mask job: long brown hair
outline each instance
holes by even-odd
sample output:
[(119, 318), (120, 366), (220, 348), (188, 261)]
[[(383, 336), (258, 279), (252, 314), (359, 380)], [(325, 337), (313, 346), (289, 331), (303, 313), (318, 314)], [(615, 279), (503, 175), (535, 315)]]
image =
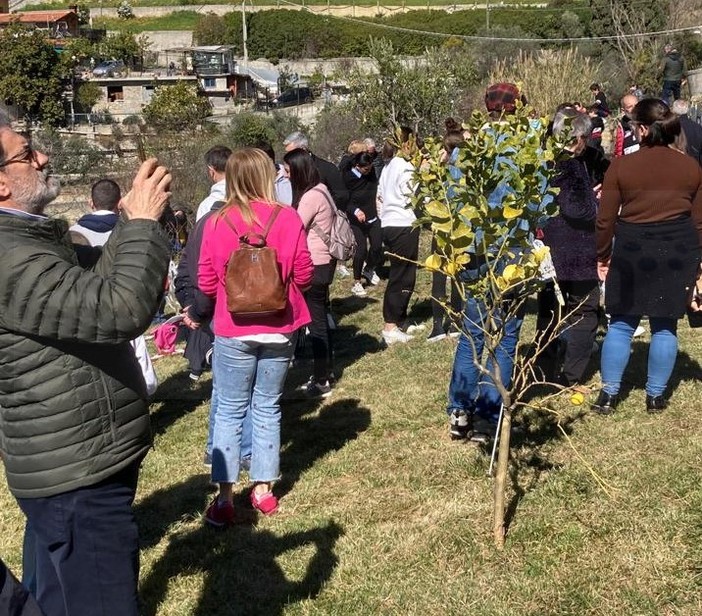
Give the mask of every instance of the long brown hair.
[(256, 222), (256, 217), (251, 205), (251, 201), (260, 201), (273, 205), (281, 206), (276, 201), (274, 187), (276, 172), (274, 164), (268, 155), (260, 149), (248, 147), (235, 149), (227, 160), (225, 172), (227, 202), (217, 215), (223, 217), (233, 208), (237, 208), (245, 221), (249, 224)]
[(290, 151), (284, 155), (284, 162), (289, 166), (289, 173), (293, 196), (292, 205), (296, 210), (298, 206), (303, 195), (321, 182), (320, 176), (316, 166), (309, 152), (299, 148)]

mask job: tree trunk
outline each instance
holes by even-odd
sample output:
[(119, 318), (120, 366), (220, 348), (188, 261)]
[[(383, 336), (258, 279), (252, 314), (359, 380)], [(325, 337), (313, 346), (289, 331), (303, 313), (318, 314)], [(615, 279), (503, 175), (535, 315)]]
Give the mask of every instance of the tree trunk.
[(499, 550), (503, 549), (505, 540), (505, 511), (506, 489), (508, 474), (510, 447), (510, 442), (512, 411), (510, 404), (505, 399), (505, 405), (499, 438), (498, 455), (494, 488), (494, 504), (493, 527), (495, 545)]

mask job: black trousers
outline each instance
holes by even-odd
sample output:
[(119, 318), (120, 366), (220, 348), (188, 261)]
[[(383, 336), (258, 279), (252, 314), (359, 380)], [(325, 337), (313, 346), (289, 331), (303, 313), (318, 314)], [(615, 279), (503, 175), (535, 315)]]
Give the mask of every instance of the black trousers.
[(132, 509), (136, 488), (140, 462), (136, 462), (111, 477), (95, 485), (44, 498), (19, 498), (18, 502), (35, 534), (36, 545), (37, 601), (46, 616), (138, 616), (137, 589), (139, 558), (138, 532)]
[[(446, 308), (441, 304), (446, 302), (448, 296), (446, 288), (447, 282), (450, 287), (450, 309), (454, 314), (452, 318), (456, 320), (458, 328), (461, 329), (462, 313), (462, 298), (455, 281), (444, 274), (440, 272), (432, 272), (431, 300), (433, 324), (433, 330), (438, 331), (442, 329), (447, 329), (448, 325), (444, 326), (444, 320), (447, 315)], [(437, 248), (435, 240), (432, 240), (432, 253), (436, 252)]]
[[(562, 309), (558, 304), (553, 284), (547, 285), (538, 295), (537, 340), (542, 336), (550, 337), (553, 329), (563, 316), (569, 315), (563, 328), (566, 342), (562, 368), (562, 379), (566, 385), (574, 385), (580, 383), (590, 360), (598, 326), (598, 311), (600, 294), (598, 281), (558, 281), (566, 305)], [(555, 340), (551, 347), (555, 349)]]
[[(380, 220), (376, 219), (373, 223), (367, 224), (355, 223), (351, 225), (357, 244), (356, 252), (353, 259), (353, 274), (355, 280), (360, 280), (365, 263), (368, 270), (374, 271), (381, 261), (382, 255), (382, 232)], [(370, 249), (367, 247), (370, 243)]]
[(323, 383), (328, 380), (332, 371), (333, 355), (332, 332), (329, 327), (327, 316), (329, 300), (329, 289), (333, 278), (336, 265), (336, 261), (332, 260), (329, 264), (315, 265), (312, 283), (310, 287), (305, 293), (305, 297), (312, 321), (309, 326), (313, 357), (313, 376), (315, 381)]
[(419, 227), (383, 227), (382, 232), (382, 237), (387, 250), (390, 263), (389, 275), (383, 302), (383, 318), (386, 323), (403, 324), (406, 320), (410, 298), (415, 286), (416, 278), (420, 231)]

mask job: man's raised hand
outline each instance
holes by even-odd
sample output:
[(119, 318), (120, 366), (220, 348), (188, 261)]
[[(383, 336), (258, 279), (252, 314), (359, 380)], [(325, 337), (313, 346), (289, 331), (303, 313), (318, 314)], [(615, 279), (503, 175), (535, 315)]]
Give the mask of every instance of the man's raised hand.
[(146, 219), (158, 221), (162, 214), (172, 193), (168, 191), (172, 178), (166, 167), (161, 166), (155, 158), (150, 158), (142, 163), (136, 175), (131, 189), (122, 200), (121, 207), (129, 219)]

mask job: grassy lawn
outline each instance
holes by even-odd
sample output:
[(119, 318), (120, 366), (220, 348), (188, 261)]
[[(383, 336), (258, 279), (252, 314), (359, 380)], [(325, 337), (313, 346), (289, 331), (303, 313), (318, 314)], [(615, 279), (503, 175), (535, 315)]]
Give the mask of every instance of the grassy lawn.
[[(507, 544), (503, 553), (493, 549), (491, 529), (492, 480), (486, 476), (488, 459), (483, 448), (450, 441), (444, 409), (454, 343), (449, 341), (428, 345), (419, 338), (405, 346), (380, 349), (382, 284), (366, 299), (351, 297), (349, 280), (335, 282), (333, 309), (339, 320), (337, 359), (342, 377), (331, 398), (321, 403), (295, 399), (294, 388), (308, 377), (309, 365), (296, 366), (290, 373), (283, 413), (282, 479), (275, 488), (282, 501), (278, 515), (256, 519), (247, 503), (247, 487), (241, 484), (236, 502), (241, 524), (221, 533), (203, 527), (202, 513), (214, 491), (201, 464), (207, 425), (209, 376), (192, 387), (180, 357), (157, 361), (161, 385), (152, 407), (155, 447), (144, 463), (136, 505), (143, 544), (141, 590), (146, 615), (375, 614), (560, 616), (698, 615), (702, 613), (702, 513), (700, 413), (700, 334), (681, 323), (681, 348), (671, 387), (671, 408), (658, 417), (645, 414), (643, 390), (648, 333), (635, 342), (622, 405), (613, 417), (595, 417), (563, 400), (550, 413), (533, 411), (519, 417), (525, 432), (514, 442)], [(23, 521), (5, 486), (0, 489), (0, 555), (19, 573)], [(421, 272), (413, 314), (415, 321), (429, 321), (429, 274)], [(583, 460), (602, 477), (610, 489), (601, 490)], [(533, 317), (524, 328), (523, 339), (530, 341)], [(556, 421), (568, 432), (570, 442), (561, 436)]]

